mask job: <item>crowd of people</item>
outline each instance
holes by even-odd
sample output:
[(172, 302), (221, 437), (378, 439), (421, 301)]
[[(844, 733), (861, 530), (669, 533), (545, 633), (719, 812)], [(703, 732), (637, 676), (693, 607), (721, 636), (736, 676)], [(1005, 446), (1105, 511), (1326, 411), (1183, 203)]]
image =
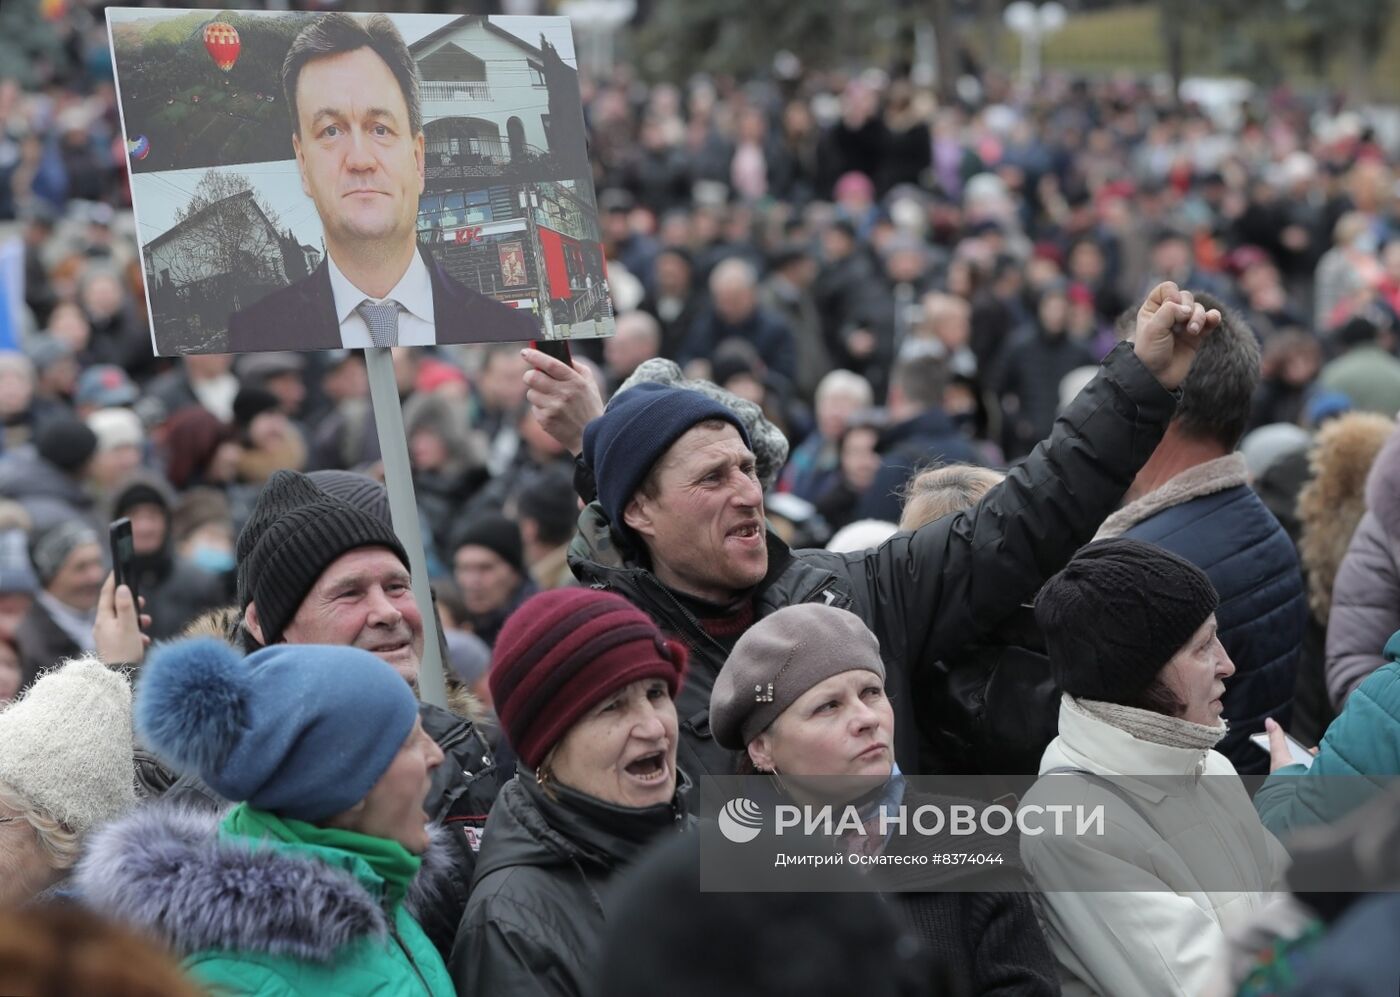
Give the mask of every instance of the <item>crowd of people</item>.
[[(154, 356), (104, 28), (96, 5), (38, 5), (13, 37), (24, 67), (0, 81), (0, 222), (23, 250), (23, 300), (0, 366), (0, 993), (466, 994), (825, 993), (1394, 994), (1397, 861), (1400, 802), (1382, 780), (1400, 773), (1400, 357), (1400, 154), (1346, 101), (1274, 91), (1222, 117), (1127, 75), (1089, 82), (1053, 75), (1032, 92), (989, 72), (944, 104), (905, 74), (804, 72), (646, 84), (624, 66), (584, 83), (584, 110), (617, 329), (560, 360), (516, 343), (393, 351), (429, 578), (415, 578), (392, 523), (361, 352)], [(1109, 842), (1028, 841), (996, 878), (951, 873), (925, 893), (702, 894), (696, 875), (700, 779), (772, 773), (780, 797), (815, 800), (821, 776), (845, 776), (862, 809), (914, 799), (914, 774), (1077, 776), (1122, 816)], [(444, 707), (419, 700), (425, 626), (413, 587), (430, 584), (449, 696)], [(115, 583), (106, 530), (119, 517), (132, 523), (132, 586)], [(1318, 889), (1316, 870), (1342, 853), (1375, 894)], [(1236, 871), (1226, 891), (1181, 843), (1195, 833)], [(1166, 797), (1131, 776), (1195, 777), (1198, 788)], [(897, 853), (903, 844), (866, 835), (834, 846)], [(1290, 755), (1284, 731), (1316, 751), (1309, 768)], [(1252, 799), (1236, 774), (1268, 776)]]

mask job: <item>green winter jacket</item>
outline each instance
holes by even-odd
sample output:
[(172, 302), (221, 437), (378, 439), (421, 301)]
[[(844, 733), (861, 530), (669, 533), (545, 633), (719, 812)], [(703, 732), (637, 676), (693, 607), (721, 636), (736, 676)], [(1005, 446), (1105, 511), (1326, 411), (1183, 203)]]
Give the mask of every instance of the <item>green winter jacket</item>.
[(1264, 826), (1280, 837), (1302, 826), (1334, 822), (1383, 792), (1400, 772), (1400, 661), (1400, 633), (1395, 634), (1383, 649), (1387, 663), (1367, 677), (1349, 696), (1344, 709), (1326, 730), (1311, 768), (1292, 764), (1273, 773), (1255, 795), (1254, 804)]
[[(189, 974), (213, 995), (379, 997), (454, 997), (454, 987), (442, 960), (405, 904), (419, 862), (400, 847), (359, 835), (310, 827), (238, 807), (221, 823), (216, 816), (151, 805), (107, 827), (93, 837), (76, 878), (85, 901), (100, 912), (160, 937), (181, 957)], [(241, 833), (259, 828), (264, 834)]]

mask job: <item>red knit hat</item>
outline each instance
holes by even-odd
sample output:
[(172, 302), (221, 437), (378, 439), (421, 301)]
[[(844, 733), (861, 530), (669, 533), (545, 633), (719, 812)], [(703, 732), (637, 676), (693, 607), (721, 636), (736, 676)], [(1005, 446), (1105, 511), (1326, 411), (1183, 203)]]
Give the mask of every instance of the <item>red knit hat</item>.
[(680, 687), (687, 658), (686, 646), (665, 638), (647, 615), (616, 594), (585, 588), (562, 588), (539, 593), (522, 604), (505, 623), (496, 639), (488, 681), (500, 723), (520, 760), (533, 770), (576, 721), (602, 701), (633, 682), (652, 677), (665, 680), (673, 698)]

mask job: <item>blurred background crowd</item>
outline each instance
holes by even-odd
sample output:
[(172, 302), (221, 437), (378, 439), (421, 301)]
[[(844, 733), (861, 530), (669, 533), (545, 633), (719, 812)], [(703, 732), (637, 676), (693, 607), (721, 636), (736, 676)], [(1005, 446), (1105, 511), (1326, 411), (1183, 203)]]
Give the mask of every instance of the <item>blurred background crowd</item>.
[[(1246, 321), (1262, 351), (1260, 379), (1243, 446), (1257, 487), (1295, 539), (1311, 435), (1327, 422), (1360, 410), (1393, 419), (1400, 404), (1395, 328), (1400, 307), (1400, 236), (1392, 118), (1328, 89), (1203, 87), (1188, 101), (1159, 76), (1046, 71), (1035, 84), (953, 49), (965, 74), (936, 86), (916, 64), (852, 72), (808, 66), (788, 51), (747, 76), (700, 72), (672, 82), (647, 78), (656, 59), (610, 59), (585, 67), (584, 102), (618, 334), (573, 345), (608, 395), (647, 361), (667, 360), (757, 403), (790, 444), (769, 508), (794, 543), (867, 545), (895, 529), (912, 469), (932, 459), (1000, 468), (1026, 454), (1120, 336), (1147, 289), (1162, 279), (1214, 296)], [(56, 658), (89, 648), (91, 615), (105, 571), (105, 523), (130, 516), (157, 639), (230, 596), (236, 538), (262, 483), (277, 469), (381, 471), (363, 360), (355, 352), (153, 357), (101, 4), (8, 2), (0, 16), (0, 227), (0, 343), (0, 524), (9, 539), (0, 552), (0, 700)], [(525, 402), (518, 348), (396, 350), (395, 364), (436, 594), (448, 627), (490, 642), (510, 610), (536, 589), (572, 583), (564, 558), (576, 519), (571, 456), (540, 427)], [(666, 4), (645, 4), (635, 14), (641, 41), (676, 16)], [(460, 677), (479, 688), (485, 655), (463, 653)]]

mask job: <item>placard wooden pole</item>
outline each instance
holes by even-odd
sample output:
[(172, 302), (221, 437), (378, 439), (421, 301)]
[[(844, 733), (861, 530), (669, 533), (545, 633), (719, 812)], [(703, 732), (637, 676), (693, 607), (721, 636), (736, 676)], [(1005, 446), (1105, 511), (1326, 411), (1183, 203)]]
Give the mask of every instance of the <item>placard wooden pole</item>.
[(434, 610), (410, 467), (408, 449), (391, 352), (390, 348), (372, 347), (364, 350), (374, 416), (377, 429), (394, 531), (408, 552), (414, 596), (423, 621), (424, 644), (419, 681), (419, 697), (423, 701), (446, 709), (446, 689), (437, 620)]

